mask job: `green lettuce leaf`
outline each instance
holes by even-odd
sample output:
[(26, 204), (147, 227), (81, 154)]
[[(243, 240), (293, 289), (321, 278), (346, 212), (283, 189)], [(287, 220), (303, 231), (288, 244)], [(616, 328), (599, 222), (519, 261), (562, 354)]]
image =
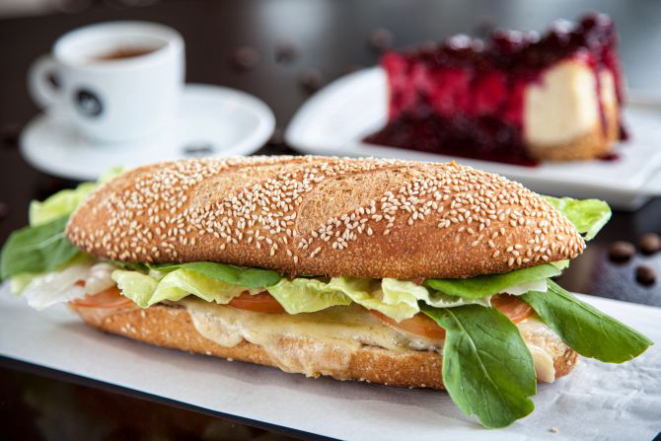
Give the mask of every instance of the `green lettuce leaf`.
[(449, 295), (472, 299), (482, 298), (497, 294), (505, 291), (509, 288), (518, 285), (526, 284), (557, 276), (561, 274), (561, 270), (556, 265), (550, 264), (545, 264), (517, 270), (502, 274), (487, 275), (461, 279), (426, 279), (423, 285)]
[[(423, 283), (429, 287), (449, 295), (475, 299), (492, 295), (505, 291), (511, 286), (525, 284), (557, 276), (568, 266), (569, 261), (565, 260), (523, 269), (516, 270), (508, 273), (473, 277), (464, 279), (428, 279)], [(596, 199), (580, 200), (569, 198), (556, 198), (548, 196), (543, 196), (545, 200), (555, 208), (562, 212), (575, 227), (579, 233), (583, 234), (586, 240), (592, 239), (611, 217), (611, 210), (605, 202)]]
[(603, 362), (619, 363), (633, 359), (646, 350), (653, 342), (641, 334), (593, 307), (581, 301), (552, 281), (548, 281), (549, 289), (546, 293), (531, 292), (524, 295), (520, 298), (529, 304), (546, 324), (556, 332), (565, 343), (581, 355), (599, 360)]
[(568, 260), (560, 260), (562, 261), (551, 262), (550, 264), (554, 266), (560, 270), (563, 270), (569, 267), (570, 261)]
[(161, 280), (136, 271), (118, 270), (113, 271), (112, 277), (123, 295), (131, 299), (141, 308), (146, 308), (162, 301), (177, 301), (189, 295), (193, 295), (209, 302), (215, 302), (221, 304), (227, 304), (231, 299), (240, 295), (244, 292), (257, 292), (262, 291), (226, 283), (206, 276), (193, 270), (182, 268), (167, 273)]
[(150, 305), (150, 301), (158, 284), (157, 280), (149, 276), (136, 271), (122, 270), (115, 270), (112, 274), (112, 278), (117, 284), (117, 286), (123, 295), (131, 299), (141, 308), (146, 308)]
[(555, 208), (562, 212), (577, 229), (579, 233), (584, 234), (585, 240), (591, 240), (609, 220), (612, 213), (607, 203), (603, 201), (595, 199), (578, 200), (566, 197), (562, 198), (558, 198), (547, 196), (543, 196), (546, 201)]
[(133, 271), (137, 271), (145, 273), (149, 271), (149, 267), (145, 264), (137, 262), (127, 262), (116, 260), (107, 260), (108, 263), (121, 269)]
[[(399, 322), (400, 321), (410, 318), (419, 312), (418, 297), (422, 293), (414, 288), (410, 290), (398, 289), (389, 289), (381, 284), (379, 280), (364, 278), (338, 277), (333, 279), (327, 284), (328, 288), (343, 293), (353, 301), (368, 309), (378, 311), (387, 316)], [(416, 287), (415, 283), (407, 282)]]
[(277, 284), (282, 277), (277, 271), (255, 268), (244, 268), (231, 265), (212, 262), (191, 262), (193, 263), (170, 264), (158, 265), (152, 266), (153, 269), (166, 272), (177, 269), (183, 268), (193, 270), (210, 278), (230, 284), (253, 288), (271, 286)]
[(66, 264), (81, 252), (65, 237), (64, 230), (69, 218), (65, 216), (41, 225), (33, 227), (28, 226), (13, 232), (3, 247), (0, 256), (0, 279), (5, 279), (23, 273), (35, 273), (52, 271)]
[[(280, 303), (289, 314), (309, 313), (335, 306), (345, 306), (355, 302), (369, 309), (374, 309), (398, 321), (410, 318), (420, 312), (419, 301), (438, 307), (453, 307), (471, 304), (490, 306), (490, 298), (466, 299), (437, 292), (411, 282), (393, 279), (365, 279), (344, 277), (334, 278), (329, 281), (313, 278), (296, 278), (291, 280), (278, 276), (279, 282), (268, 287), (263, 284), (274, 281), (267, 270), (252, 269), (257, 273), (264, 272), (259, 278), (251, 278), (252, 286), (233, 284), (242, 280), (241, 272), (246, 270), (226, 265), (200, 262), (193, 264), (151, 266), (147, 275), (140, 271), (120, 270), (113, 271), (113, 277), (123, 294), (130, 298), (141, 307), (145, 308), (164, 300), (177, 301), (189, 295), (194, 295), (207, 301), (225, 304), (235, 297), (247, 291), (253, 294), (266, 290)], [(238, 273), (225, 273), (227, 268)]]
[(72, 214), (75, 209), (93, 190), (97, 188), (97, 184), (89, 182), (80, 184), (76, 189), (68, 189), (62, 190), (54, 194), (42, 202), (36, 201), (31, 202), (29, 208), (29, 223), (32, 227), (44, 224), (60, 218)]
[(221, 304), (227, 304), (231, 299), (240, 295), (246, 291), (250, 291), (249, 288), (226, 283), (222, 281), (212, 278), (193, 270), (187, 269), (179, 269), (169, 273), (160, 280), (148, 303), (149, 306), (165, 300), (177, 301), (189, 295), (194, 295), (208, 302), (215, 302)]
[(424, 286), (416, 284), (410, 281), (387, 278), (382, 280), (381, 285), (384, 301), (394, 304), (400, 299), (407, 297), (409, 298), (407, 303), (413, 305), (413, 299), (424, 301), (427, 305), (438, 308), (463, 306), (470, 304), (477, 304), (488, 307), (491, 306), (490, 301), (490, 296), (474, 299), (470, 299), (446, 294), (435, 290), (431, 290)]
[(475, 303), (490, 306), (489, 298), (473, 299), (468, 299), (431, 291), (427, 288), (409, 281), (386, 278), (381, 280), (375, 279), (344, 277), (338, 277), (330, 280), (325, 289), (335, 290), (344, 294), (354, 302), (368, 309), (375, 310), (389, 317), (398, 322), (412, 317), (420, 311), (419, 300), (429, 305), (448, 308)]
[(67, 189), (56, 193), (42, 202), (32, 201), (29, 210), (29, 226), (13, 232), (3, 247), (0, 256), (0, 279), (20, 277), (16, 282), (12, 282), (13, 287), (20, 292), (35, 274), (52, 271), (61, 267), (66, 264), (74, 257), (82, 254), (65, 236), (64, 232), (70, 215), (83, 200), (102, 183), (111, 179), (124, 171), (120, 168), (114, 168), (105, 173), (97, 183), (82, 183), (75, 189)]
[(318, 279), (308, 278), (296, 278), (292, 280), (283, 279), (278, 284), (267, 289), (280, 303), (289, 314), (318, 311), (332, 306), (347, 305), (353, 302), (357, 303), (368, 309), (376, 310), (393, 319), (399, 321), (409, 318), (420, 312), (418, 301), (423, 301), (430, 305), (438, 307), (453, 307), (476, 303), (486, 306), (490, 306), (489, 298), (479, 299), (465, 299), (458, 297), (446, 295), (408, 281), (387, 278), (382, 280), (361, 278), (339, 277), (326, 282)]
[(283, 278), (280, 282), (267, 288), (268, 292), (278, 301), (289, 314), (308, 313), (319, 311), (334, 306), (345, 306), (351, 304), (352, 300), (343, 293), (332, 288), (326, 283), (317, 279), (297, 278), (290, 280)]
[(36, 201), (31, 202), (29, 208), (29, 225), (36, 226), (50, 222), (64, 216), (69, 216), (85, 198), (101, 184), (108, 181), (113, 178), (122, 173), (124, 169), (120, 167), (116, 167), (109, 170), (101, 176), (97, 182), (88, 182), (82, 183), (74, 189), (68, 189), (62, 190), (54, 194), (42, 202)]
[(15, 294), (20, 294), (34, 279), (43, 275), (45, 273), (22, 272), (10, 277), (10, 291)]
[(444, 385), (456, 405), (467, 415), (475, 414), (484, 426), (492, 428), (504, 427), (529, 414), (534, 410), (534, 403), (528, 398), (536, 393), (537, 380), (532, 357), (517, 328), (507, 317), (494, 308), (486, 308), (474, 305), (449, 309), (439, 309), (423, 306), (422, 311), (447, 331), (443, 351), (442, 373)]

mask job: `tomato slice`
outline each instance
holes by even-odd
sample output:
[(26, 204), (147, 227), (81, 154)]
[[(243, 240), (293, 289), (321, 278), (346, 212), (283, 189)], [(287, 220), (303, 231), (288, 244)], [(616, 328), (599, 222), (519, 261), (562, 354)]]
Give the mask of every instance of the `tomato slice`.
[(247, 292), (242, 293), (241, 295), (232, 299), (228, 304), (228, 306), (238, 309), (246, 310), (256, 312), (273, 314), (278, 313), (285, 313), (286, 311), (278, 301), (267, 292), (266, 291), (253, 295)]
[(84, 298), (71, 301), (71, 304), (77, 307), (104, 308), (114, 308), (135, 306), (134, 302), (130, 299), (122, 295), (119, 289), (115, 286), (114, 286), (94, 295), (87, 294)]
[(519, 323), (528, 317), (532, 314), (532, 308), (526, 303), (515, 296), (502, 294), (492, 298), (492, 305), (509, 318), (515, 324)]
[(445, 336), (445, 330), (429, 317), (422, 313), (418, 313), (414, 317), (397, 322), (393, 319), (375, 310), (369, 310), (370, 313), (386, 324), (407, 332), (431, 339), (443, 339)]
[[(441, 339), (445, 337), (445, 330), (430, 318), (422, 313), (420, 313), (409, 319), (404, 320), (399, 323), (379, 312), (371, 309), (370, 313), (386, 324), (401, 330), (417, 335), (432, 339)], [(526, 303), (522, 301), (515, 296), (507, 295), (500, 295), (492, 297), (492, 305), (509, 318), (512, 322), (516, 324), (524, 320), (532, 314), (532, 308)]]

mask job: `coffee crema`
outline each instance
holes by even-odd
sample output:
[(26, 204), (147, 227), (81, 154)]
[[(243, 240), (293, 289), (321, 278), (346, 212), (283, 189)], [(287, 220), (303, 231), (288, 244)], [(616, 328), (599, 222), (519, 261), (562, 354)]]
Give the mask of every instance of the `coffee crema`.
[(126, 59), (138, 57), (154, 52), (159, 48), (152, 47), (119, 47), (100, 55), (94, 56), (93, 59), (95, 61), (109, 61)]

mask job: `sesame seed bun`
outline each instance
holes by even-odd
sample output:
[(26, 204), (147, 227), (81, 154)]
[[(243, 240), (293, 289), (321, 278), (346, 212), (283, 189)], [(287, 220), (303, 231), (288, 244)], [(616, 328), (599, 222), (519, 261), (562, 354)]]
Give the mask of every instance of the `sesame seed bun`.
[(128, 171), (100, 187), (72, 215), (65, 234), (82, 251), (107, 259), (148, 263), (215, 261), (238, 265), (271, 268), (283, 273), (404, 279), (469, 277), (502, 272), (577, 257), (586, 245), (572, 224), (538, 195), (505, 178), (452, 163), (446, 164), (367, 159), (308, 157), (256, 157), (225, 159), (200, 159), (161, 163)]

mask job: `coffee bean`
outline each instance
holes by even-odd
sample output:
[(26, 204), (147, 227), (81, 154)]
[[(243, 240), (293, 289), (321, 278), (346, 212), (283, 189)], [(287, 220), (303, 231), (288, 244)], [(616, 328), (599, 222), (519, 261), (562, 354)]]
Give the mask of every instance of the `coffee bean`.
[(377, 51), (381, 52), (385, 51), (389, 49), (393, 46), (394, 38), (393, 33), (389, 30), (385, 28), (380, 28), (373, 30), (368, 40), (368, 43), (371, 48)]
[(319, 70), (315, 68), (309, 68), (303, 71), (299, 79), (301, 86), (307, 91), (311, 93), (316, 91), (321, 88), (324, 82), (323, 76)]
[(246, 71), (254, 69), (259, 62), (260, 58), (259, 52), (253, 47), (246, 46), (238, 48), (233, 52), (232, 57), (232, 63), (235, 68), (239, 70)]
[(292, 42), (281, 42), (276, 48), (275, 57), (275, 61), (279, 63), (287, 63), (291, 62), (295, 60), (299, 57), (300, 51), (299, 46)]
[(642, 253), (646, 255), (652, 255), (661, 250), (661, 238), (658, 234), (652, 233), (647, 233), (641, 237), (639, 243), (639, 247)]
[(635, 252), (635, 248), (632, 243), (624, 241), (617, 241), (612, 243), (609, 250), (609, 257), (611, 261), (618, 263), (623, 263), (628, 261), (634, 256)]
[(0, 220), (5, 218), (9, 213), (10, 211), (9, 204), (5, 202), (0, 202)]
[(654, 269), (646, 265), (642, 265), (636, 268), (636, 279), (639, 284), (646, 286), (650, 286), (655, 284), (656, 280), (656, 273)]
[(0, 127), (0, 145), (8, 147), (18, 147), (18, 141), (21, 129), (20, 125), (16, 123), (3, 123)]
[(201, 142), (197, 143), (190, 144), (183, 147), (183, 152), (186, 156), (197, 157), (203, 157), (212, 155), (216, 151), (213, 145), (209, 143)]

